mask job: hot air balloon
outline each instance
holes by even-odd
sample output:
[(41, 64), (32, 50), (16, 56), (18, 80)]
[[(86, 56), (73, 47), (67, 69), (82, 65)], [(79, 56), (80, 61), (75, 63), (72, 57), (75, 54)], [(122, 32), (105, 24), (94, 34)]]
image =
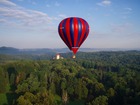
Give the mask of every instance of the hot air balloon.
[(83, 19), (78, 17), (68, 17), (70, 18), (63, 19), (60, 23), (58, 27), (58, 32), (61, 38), (68, 47), (69, 49), (73, 51), (74, 54), (76, 54), (79, 48), (85, 40), (87, 37), (89, 33), (89, 26), (87, 22)]

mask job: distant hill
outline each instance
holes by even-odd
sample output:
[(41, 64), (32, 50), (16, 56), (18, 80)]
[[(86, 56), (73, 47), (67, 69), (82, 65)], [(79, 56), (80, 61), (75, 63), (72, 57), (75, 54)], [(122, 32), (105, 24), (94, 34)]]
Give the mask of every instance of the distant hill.
[[(7, 47), (3, 46), (4, 47), (0, 47), (0, 54), (8, 54), (12, 55), (23, 54), (35, 54), (36, 55), (49, 54), (64, 53), (70, 52), (71, 51), (67, 48), (56, 48), (52, 49), (48, 48), (44, 48), (30, 49), (19, 49), (11, 47)], [(135, 50), (140, 51), (140, 49), (124, 49), (110, 48), (81, 48), (80, 47), (79, 52), (90, 52), (105, 51), (122, 51)]]
[(50, 54), (63, 53), (70, 52), (68, 48), (58, 48), (54, 49), (46, 48), (38, 48), (34, 49), (36, 48), (30, 49), (19, 49), (11, 47), (7, 47), (3, 46), (1, 47), (0, 48), (0, 54), (8, 54), (12, 55), (23, 54), (33, 54), (37, 55), (46, 54)]
[(0, 47), (0, 54), (18, 54), (19, 53), (19, 49), (14, 48), (10, 47), (8, 47), (2, 46), (4, 47)]
[[(3, 46), (4, 47), (0, 47), (0, 63), (7, 62), (5, 61), (21, 60), (44, 60), (53, 59), (56, 55), (58, 52), (62, 57), (67, 58), (71, 58), (73, 55), (71, 51), (67, 48), (61, 48), (53, 49), (45, 48), (29, 49), (19, 49), (11, 47), (7, 47)], [(118, 53), (122, 54), (124, 53), (127, 54), (134, 54), (139, 55), (140, 49), (138, 52), (138, 50), (122, 49), (105, 49), (89, 48), (80, 48), (77, 54), (76, 55), (77, 58), (84, 58), (82, 59), (94, 58), (95, 60), (96, 55), (99, 56), (110, 54), (120, 54)]]

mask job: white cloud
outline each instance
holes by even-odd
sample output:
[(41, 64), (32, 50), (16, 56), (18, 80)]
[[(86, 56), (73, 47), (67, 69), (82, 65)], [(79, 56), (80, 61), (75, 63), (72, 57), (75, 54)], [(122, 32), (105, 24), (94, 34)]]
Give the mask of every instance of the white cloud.
[(111, 5), (111, 1), (109, 0), (104, 0), (101, 2), (97, 3), (97, 5), (102, 6), (107, 6)]
[(4, 19), (0, 19), (0, 23), (5, 23), (8, 22)]
[(7, 21), (9, 21), (18, 22), (18, 21), (23, 24), (30, 25), (36, 25), (40, 23), (40, 24), (45, 22), (46, 23), (50, 22), (51, 19), (49, 18), (47, 14), (40, 12), (31, 10), (19, 9), (4, 8), (0, 8), (0, 13), (2, 18), (7, 19)]
[(132, 12), (132, 8), (124, 8), (123, 14), (130, 14)]
[(129, 7), (125, 8), (123, 8), (122, 12), (121, 12), (123, 20), (124, 19), (126, 19), (132, 16), (130, 14), (132, 13), (133, 9)]
[(59, 14), (58, 16), (63, 19), (64, 18), (68, 17), (64, 14)]
[(125, 8), (126, 10), (131, 11), (132, 11), (132, 8)]
[(11, 2), (7, 0), (0, 0), (0, 5), (12, 6), (16, 6), (16, 4)]
[(17, 5), (10, 1), (6, 0), (0, 0), (0, 4), (2, 5), (0, 8), (0, 20), (6, 20), (2, 22), (5, 23), (3, 22), (9, 23), (7, 22), (12, 23), (14, 23), (18, 25), (27, 26), (35, 26), (39, 25), (46, 24), (46, 25), (51, 23), (53, 19), (54, 18), (50, 17), (45, 13), (39, 11), (27, 9), (21, 7)]

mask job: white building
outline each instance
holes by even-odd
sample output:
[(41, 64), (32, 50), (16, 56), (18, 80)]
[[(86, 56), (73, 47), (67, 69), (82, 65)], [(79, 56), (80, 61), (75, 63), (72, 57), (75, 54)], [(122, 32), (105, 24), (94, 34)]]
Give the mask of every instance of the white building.
[(60, 59), (60, 54), (56, 54), (56, 59)]
[(58, 59), (56, 60), (60, 59), (62, 59), (64, 58), (59, 55), (61, 54), (56, 54), (56, 56), (52, 59)]

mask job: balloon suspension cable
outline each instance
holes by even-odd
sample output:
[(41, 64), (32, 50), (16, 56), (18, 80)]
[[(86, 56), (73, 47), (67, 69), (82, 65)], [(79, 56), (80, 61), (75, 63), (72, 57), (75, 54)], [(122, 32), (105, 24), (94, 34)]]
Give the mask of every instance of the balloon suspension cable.
[(74, 60), (76, 57), (76, 55), (74, 53), (72, 57)]

